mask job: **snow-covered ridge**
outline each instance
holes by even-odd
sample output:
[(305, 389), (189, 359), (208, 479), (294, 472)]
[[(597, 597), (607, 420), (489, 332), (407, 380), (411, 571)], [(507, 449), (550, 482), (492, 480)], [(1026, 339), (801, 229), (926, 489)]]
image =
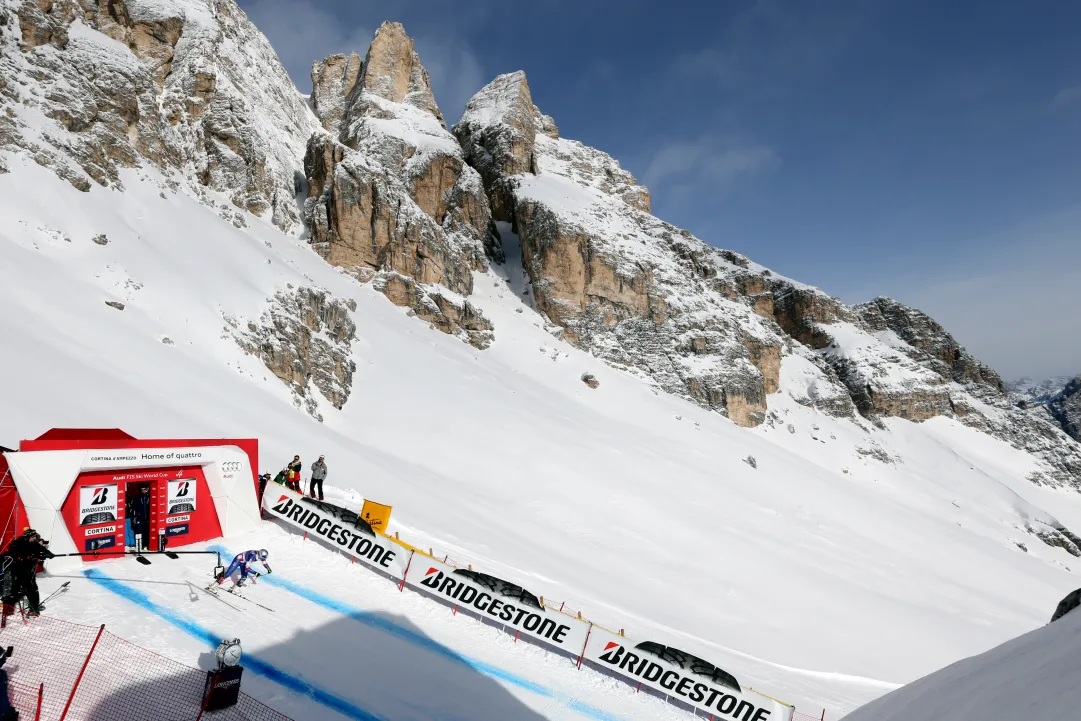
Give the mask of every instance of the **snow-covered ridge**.
[(131, 0), (105, 5), (71, 2), (39, 3), (1, 0), (0, 11), (7, 20), (0, 28), (3, 119), (0, 147), (29, 154), (83, 191), (91, 184), (118, 186), (120, 168), (150, 164), (165, 172), (168, 184), (179, 185), (238, 224), (246, 223), (244, 211), (265, 217), (283, 230), (299, 230), (298, 184), (306, 139), (318, 125), (266, 39), (232, 0)]
[(356, 54), (331, 56), (313, 66), (314, 104), (324, 129), (310, 138), (304, 159), (309, 192), (303, 211), (312, 247), (328, 262), (372, 284), (397, 305), (408, 306), (419, 318), (482, 349), (492, 342), (492, 326), (466, 298), (472, 292), (473, 272), (486, 269), (493, 236), (489, 207), (479, 175), (464, 162), (460, 146), (444, 126), (425, 71), (402, 25), (385, 22), (377, 31), (362, 65)]
[(1081, 450), (1045, 419), (1017, 412), (1007, 400), (1000, 376), (966, 351), (947, 331), (925, 314), (885, 297), (851, 307), (813, 287), (778, 275), (738, 254), (716, 248), (649, 214), (648, 192), (608, 154), (558, 136), (551, 121), (534, 104), (524, 72), (499, 76), (473, 97), (455, 131), (469, 159), (483, 177), (495, 218), (510, 222), (521, 239), (524, 264), (538, 308), (562, 330), (563, 337), (616, 365), (631, 370), (665, 390), (720, 411), (742, 425), (759, 425), (769, 417), (769, 394), (783, 389), (779, 375), (783, 358), (793, 354), (814, 362), (818, 377), (792, 394), (826, 412), (848, 416), (856, 411), (871, 419), (891, 415), (919, 422), (937, 416), (953, 417), (1039, 455), (1043, 468), (1032, 480), (1081, 487)]

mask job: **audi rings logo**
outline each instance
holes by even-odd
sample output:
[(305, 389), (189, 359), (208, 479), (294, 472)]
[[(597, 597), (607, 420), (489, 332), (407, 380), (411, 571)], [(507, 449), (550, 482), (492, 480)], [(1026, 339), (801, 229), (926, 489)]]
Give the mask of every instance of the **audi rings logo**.
[(242, 467), (242, 463), (238, 461), (229, 461), (222, 463), (222, 471), (226, 473), (232, 472), (236, 472), (240, 471)]

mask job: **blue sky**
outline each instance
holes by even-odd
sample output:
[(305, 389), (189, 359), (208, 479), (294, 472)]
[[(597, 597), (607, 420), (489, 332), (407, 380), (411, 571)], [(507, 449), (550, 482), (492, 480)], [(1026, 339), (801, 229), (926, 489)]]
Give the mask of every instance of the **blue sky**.
[(342, 0), (239, 0), (267, 36), (303, 93), (310, 91), (309, 64), (333, 52), (364, 51), (381, 20), (400, 20), (413, 37), (448, 122), (457, 118), (469, 97), (498, 73), (525, 69), (536, 105), (556, 119), (562, 135), (608, 151), (651, 189), (655, 213), (715, 245), (736, 250), (784, 274), (815, 285), (852, 303), (887, 294), (927, 311), (1005, 376), (1081, 373), (1081, 42), (1081, 3), (1073, 1), (953, 2), (919, 0), (648, 2), (639, 0), (512, 3)]

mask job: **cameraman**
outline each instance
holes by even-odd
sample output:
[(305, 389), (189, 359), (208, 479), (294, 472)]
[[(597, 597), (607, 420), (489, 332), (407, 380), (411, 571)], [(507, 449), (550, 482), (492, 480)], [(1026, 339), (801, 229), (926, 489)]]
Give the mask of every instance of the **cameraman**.
[(38, 533), (31, 528), (27, 528), (22, 535), (10, 544), (3, 560), (5, 570), (3, 596), (3, 613), (7, 615), (13, 612), (15, 606), (24, 595), (28, 604), (28, 616), (36, 616), (40, 614), (40, 597), (36, 581), (37, 565), (44, 560), (55, 556), (47, 547), (47, 542), (42, 539)]

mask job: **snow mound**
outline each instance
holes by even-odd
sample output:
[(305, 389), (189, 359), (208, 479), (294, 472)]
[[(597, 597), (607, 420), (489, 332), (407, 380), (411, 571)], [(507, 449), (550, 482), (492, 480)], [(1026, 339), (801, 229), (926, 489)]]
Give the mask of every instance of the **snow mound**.
[(1075, 610), (1052, 624), (1034, 630), (986, 652), (960, 661), (905, 686), (864, 706), (845, 717), (844, 721), (1034, 721), (1057, 721), (1077, 717), (1081, 702), (1081, 685), (1077, 681), (1078, 658), (1081, 647), (1081, 613)]

